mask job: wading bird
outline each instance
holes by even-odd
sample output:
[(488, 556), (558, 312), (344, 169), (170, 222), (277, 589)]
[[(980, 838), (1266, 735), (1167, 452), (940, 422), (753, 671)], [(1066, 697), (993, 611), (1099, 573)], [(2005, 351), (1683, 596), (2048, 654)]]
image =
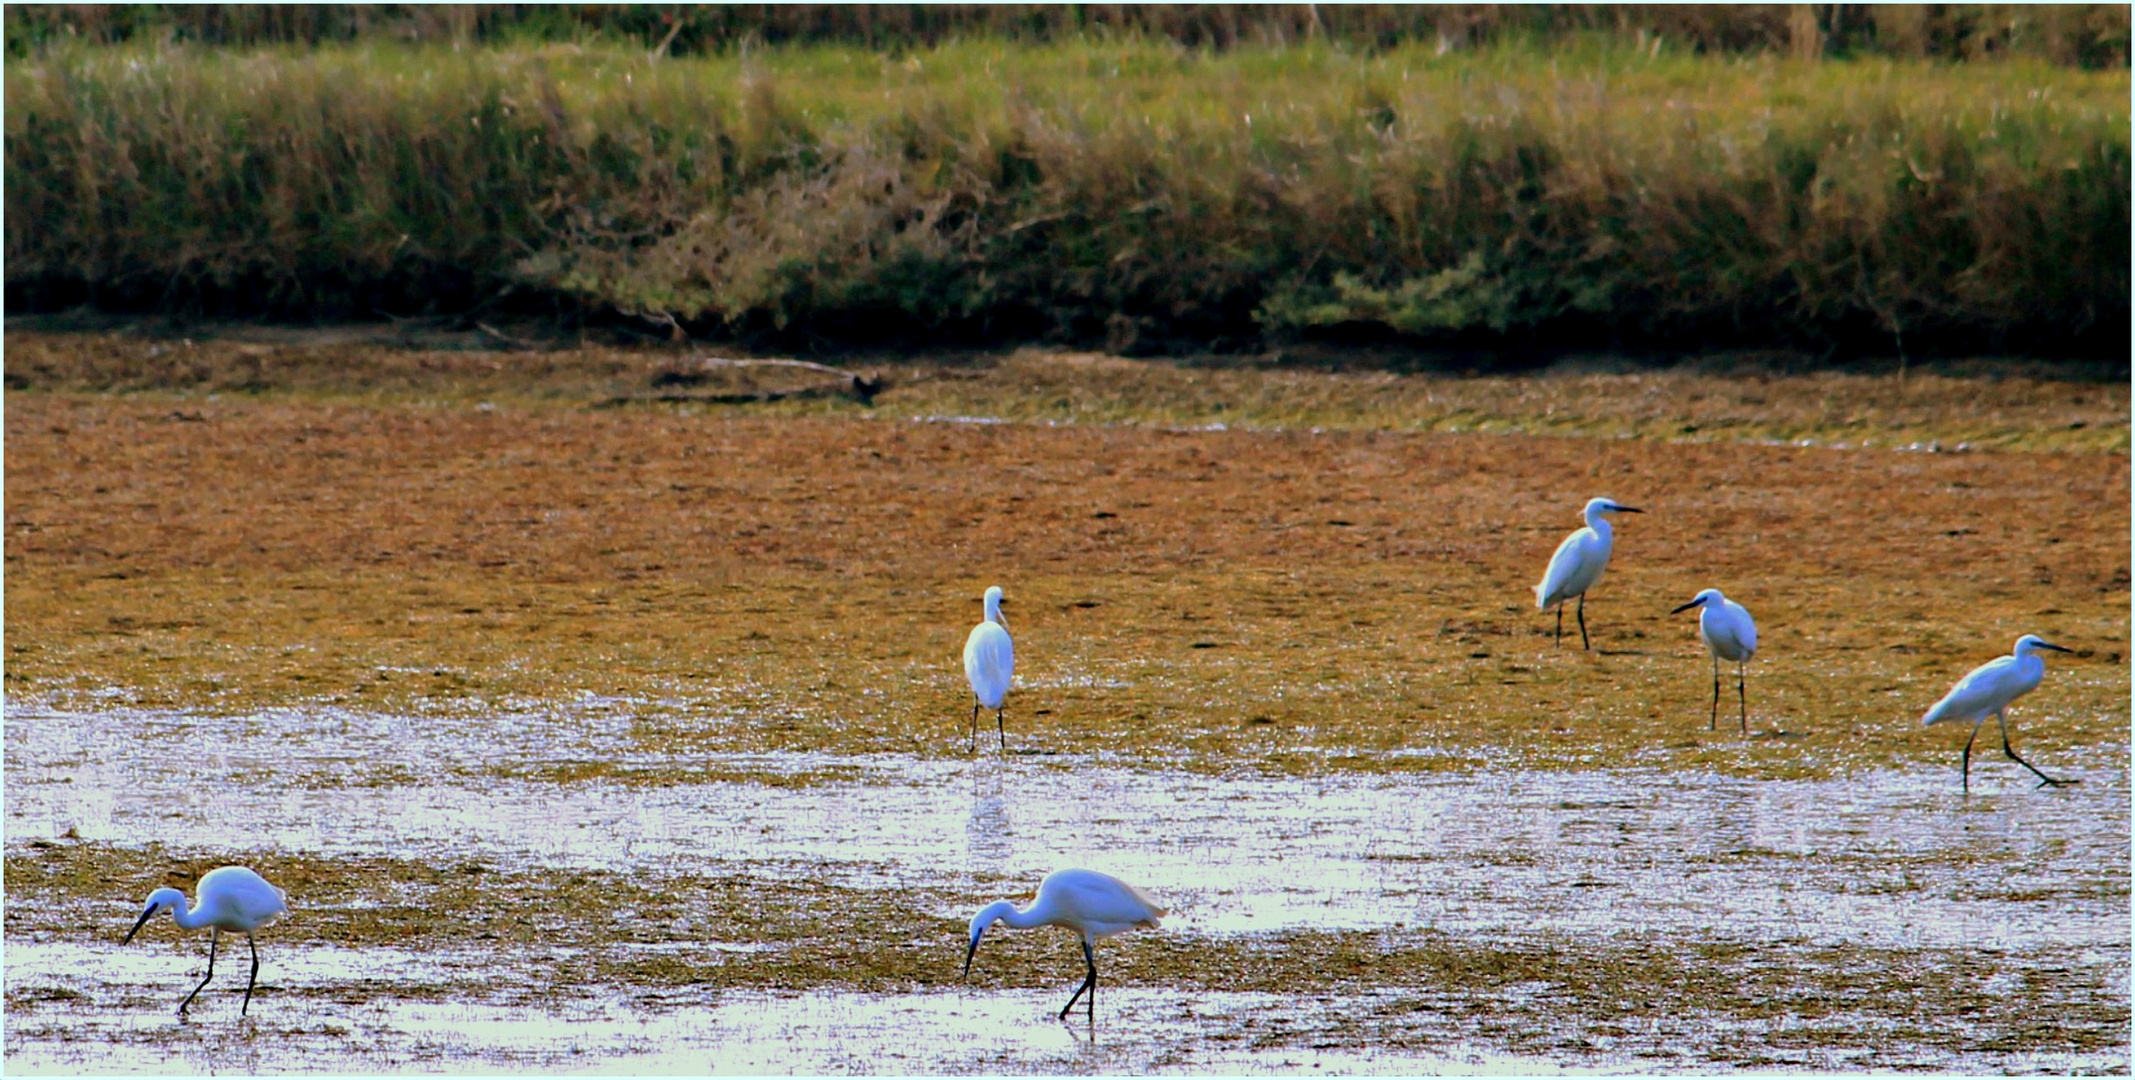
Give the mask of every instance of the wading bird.
[(2017, 639), (2011, 655), (1997, 658), (1971, 671), (1922, 716), (1926, 726), (1944, 722), (1971, 722), (1974, 726), (1963, 751), (1960, 768), (1965, 792), (1969, 790), (1969, 755), (1980, 726), (1990, 714), (1998, 720), (2006, 755), (2041, 778), (2041, 786), (2071, 784), (2079, 781), (2050, 778), (2016, 754), (2009, 742), (2005, 713), (2008, 704), (2040, 685), (2045, 672), (2045, 660), (2034, 652), (2039, 649), (2067, 652), (2073, 651), (2028, 634)]
[(1085, 991), (1089, 993), (1088, 1016), (1093, 1025), (1097, 972), (1094, 960), (1095, 941), (1138, 927), (1156, 928), (1167, 911), (1137, 889), (1113, 876), (1086, 869), (1063, 869), (1050, 873), (1041, 881), (1036, 898), (1028, 908), (1018, 910), (1010, 900), (997, 900), (978, 911), (972, 919), (964, 973), (967, 978), (982, 935), (996, 920), (1016, 929), (1055, 924), (1076, 931), (1080, 936), (1088, 974), (1059, 1015), (1063, 1021)]
[(988, 587), (984, 595), (984, 617), (970, 632), (963, 651), (963, 663), (969, 684), (976, 698), (971, 717), (971, 748), (975, 750), (977, 721), (981, 708), (996, 709), (1001, 748), (1005, 751), (1005, 728), (1003, 701), (1011, 685), (1014, 661), (1012, 642), (1000, 610), (1004, 592), (999, 586)]
[(1537, 607), (1545, 611), (1554, 605), (1557, 609), (1556, 640), (1561, 645), (1563, 602), (1575, 596), (1579, 598), (1577, 613), (1583, 648), (1591, 648), (1583, 615), (1584, 595), (1600, 578), (1610, 556), (1612, 545), (1612, 527), (1605, 517), (1612, 512), (1643, 513), (1639, 509), (1619, 504), (1608, 498), (1593, 498), (1586, 503), (1583, 513), (1586, 526), (1568, 535), (1552, 556), (1543, 580), (1535, 587)]
[(1697, 593), (1692, 600), (1671, 611), (1673, 615), (1694, 608), (1701, 608), (1698, 631), (1713, 657), (1713, 692), (1711, 730), (1717, 729), (1717, 710), (1720, 697), (1720, 661), (1724, 659), (1738, 663), (1738, 695), (1740, 699), (1742, 731), (1747, 734), (1744, 669), (1757, 650), (1757, 635), (1754, 623), (1745, 607), (1728, 599), (1717, 589), (1708, 588)]
[(175, 922), (184, 929), (211, 928), (211, 942), (207, 973), (178, 1009), (184, 1015), (191, 1001), (211, 980), (220, 931), (244, 932), (252, 949), (252, 965), (241, 1015), (247, 1013), (260, 964), (253, 932), (287, 910), (283, 894), (248, 867), (224, 866), (203, 874), (196, 887), (199, 906), (189, 909), (183, 891), (169, 887), (156, 888), (147, 898), (147, 906), (124, 940), (126, 944), (161, 910), (170, 908)]

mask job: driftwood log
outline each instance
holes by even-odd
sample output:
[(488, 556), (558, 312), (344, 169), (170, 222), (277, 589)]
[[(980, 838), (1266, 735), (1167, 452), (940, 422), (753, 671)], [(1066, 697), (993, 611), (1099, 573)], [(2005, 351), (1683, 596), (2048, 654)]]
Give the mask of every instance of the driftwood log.
[[(691, 402), (721, 404), (761, 403), (793, 398), (845, 396), (868, 406), (888, 383), (879, 373), (864, 374), (820, 363), (789, 359), (743, 359), (720, 357), (700, 357), (681, 367), (662, 370), (651, 378), (652, 393), (609, 398), (604, 404), (612, 406), (646, 402)], [(718, 370), (755, 368), (800, 371), (823, 376), (821, 380), (786, 388), (730, 392), (707, 392), (690, 390), (710, 380)]]

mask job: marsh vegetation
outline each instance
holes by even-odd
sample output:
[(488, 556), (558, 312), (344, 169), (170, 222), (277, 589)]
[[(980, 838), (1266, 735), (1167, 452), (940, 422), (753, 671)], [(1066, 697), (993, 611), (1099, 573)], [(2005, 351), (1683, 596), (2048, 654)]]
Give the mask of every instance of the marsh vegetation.
[(1160, 38), (960, 39), (892, 54), (833, 44), (664, 58), (598, 41), (463, 48), (362, 43), (206, 51), (178, 44), (53, 45), (7, 65), (7, 286), (12, 310), (94, 306), (232, 315), (373, 318), (492, 311), (647, 318), (700, 335), (784, 346), (1051, 342), (1133, 353), (1244, 351), (1312, 339), (1665, 349), (1785, 345), (1831, 356), (1953, 354), (2124, 355), (2128, 324), (2129, 73), (2023, 60), (1966, 65), (1889, 55), (1820, 62), (1766, 53), (1693, 55), (1612, 34), (1450, 49), (1423, 39), (1358, 50), (1325, 40), (1207, 50)]
[[(1870, 1070), (2122, 1072), (2129, 1070), (2129, 68), (2126, 6), (1074, 6), (9, 5), (6, 20), (5, 1048), (7, 1072), (1308, 1072)], [(1108, 942), (1094, 1026), (1054, 1022), (1083, 958), (1063, 934), (1003, 932), (959, 979), (970, 913), (1068, 864), (1119, 872), (1172, 910), (1163, 927)], [(206, 944), (162, 924), (120, 944), (145, 895), (247, 863), (289, 892), (246, 1019), (227, 981), (172, 1017)], [(2028, 632), (2073, 648), (2013, 711), (2016, 746), (2071, 787), (2048, 790), (1990, 751), (1958, 786), (1959, 733), (1918, 720), (1953, 680)], [(1589, 496), (1640, 505), (1586, 611), (1595, 649), (1556, 645), (1529, 589)], [(989, 584), (1005, 588), (1018, 661), (1003, 749), (970, 747), (959, 645)], [(1756, 612), (1746, 732), (1709, 726), (1710, 663), (1682, 601), (1713, 585)]]

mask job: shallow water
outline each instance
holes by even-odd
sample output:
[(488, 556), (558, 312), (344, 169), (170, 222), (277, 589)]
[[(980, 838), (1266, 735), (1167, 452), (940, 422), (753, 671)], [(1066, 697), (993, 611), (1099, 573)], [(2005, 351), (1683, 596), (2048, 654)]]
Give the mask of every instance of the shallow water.
[[(1123, 990), (1106, 992), (1104, 1022), (1096, 1029), (1055, 1020), (1059, 996), (1051, 991), (926, 992), (891, 996), (825, 991), (790, 994), (720, 991), (646, 995), (630, 1001), (576, 1001), (555, 1010), (505, 1005), (470, 987), (470, 1001), (326, 1005), (282, 996), (242, 1026), (219, 1016), (230, 1003), (204, 997), (192, 1022), (174, 1020), (167, 1003), (118, 990), (118, 982), (154, 981), (173, 959), (137, 955), (129, 965), (116, 949), (37, 947), (9, 960), (37, 972), (110, 987), (65, 1028), (17, 1019), (10, 1036), (9, 1071), (18, 1073), (279, 1071), (378, 1072), (448, 1065), (455, 1072), (509, 1071), (728, 1074), (919, 1072), (1335, 1071), (1393, 1073), (1473, 1071), (1487, 1065), (1552, 1071), (1547, 1064), (1465, 1048), (1451, 1054), (1252, 1047), (1235, 1034), (1245, 1018), (1297, 1008), (1267, 995)], [(353, 966), (375, 970), (380, 958), (333, 949), (284, 947), (275, 954), (283, 989), (328, 986)]]
[[(277, 711), (230, 719), (171, 714), (90, 716), (10, 710), (7, 731), (9, 841), (58, 837), (195, 850), (237, 835), (283, 851), (480, 860), (502, 866), (625, 870), (641, 866), (808, 863), (838, 883), (871, 889), (933, 879), (1032, 881), (1057, 865), (1099, 863), (1165, 897), (1182, 925), (1213, 933), (1279, 929), (1425, 926), (1465, 934), (1668, 932), (1897, 946), (2019, 945), (2044, 935), (2081, 947), (2126, 945), (2127, 782), (2124, 767), (2058, 764), (2082, 785), (2036, 792), (2013, 767), (1982, 766), (1970, 799), (1939, 769), (1823, 781), (1767, 781), (1655, 771), (1338, 775), (1317, 779), (1194, 776), (1061, 759), (706, 755), (708, 769), (837, 777), (797, 786), (720, 782), (649, 787), (602, 779), (561, 784), (450, 772), (472, 746), (525, 741), (555, 748), (555, 717), (496, 724), (356, 717), (343, 737), (335, 715)], [(602, 760), (630, 760), (598, 728), (578, 727), (577, 750)]]
[[(2015, 966), (2126, 1006), (2129, 971), (2128, 783), (2123, 754), (2051, 763), (2082, 785), (2035, 792), (2014, 765), (1982, 764), (1967, 799), (1948, 768), (1876, 773), (1839, 781), (1762, 781), (1655, 770), (1211, 777), (1074, 757), (704, 756), (706, 773), (806, 781), (631, 784), (627, 767), (677, 764), (640, 758), (629, 740), (629, 703), (601, 701), (490, 717), (411, 718), (286, 709), (226, 718), (174, 712), (60, 713), (9, 703), (6, 719), (7, 843), (66, 837), (124, 846), (481, 861), (497, 867), (795, 874), (863, 890), (954, 889), (1025, 897), (1041, 874), (1060, 865), (1097, 865), (1137, 882), (1173, 908), (1162, 933), (1212, 939), (1293, 930), (1432, 931), (1470, 941), (1703, 941), (2052, 953)], [(1373, 1041), (1310, 1035), (1367, 1004), (1370, 993), (1316, 999), (1126, 987), (1106, 990), (1098, 1040), (1053, 1020), (1062, 990), (873, 995), (826, 989), (798, 995), (592, 988), (563, 1010), (514, 1004), (502, 987), (523, 978), (496, 956), (345, 949), (267, 936), (263, 980), (326, 994), (351, 979), (409, 979), (459, 988), (450, 1003), (370, 997), (351, 1007), (284, 992), (242, 1029), (221, 1015), (237, 1004), (227, 974), (201, 999), (208, 1017), (172, 1031), (171, 1001), (198, 970), (198, 936), (115, 948), (140, 897), (116, 895), (93, 940), (8, 940), (10, 1071), (791, 1071), (1537, 1071), (1695, 1068), (1704, 1036), (1691, 1014), (1680, 1040), (1643, 1032), (1643, 1057), (1614, 1057), (1606, 1038), (1547, 1056), (1512, 1053), (1456, 1015), (1423, 1021), (1430, 1051), (1372, 1051)], [(1875, 1067), (2126, 1069), (2128, 1055), (1959, 1055), (1899, 1041), (1871, 1058)], [(623, 778), (557, 783), (491, 776), (487, 765), (619, 761)], [(688, 958), (701, 963), (778, 962), (746, 942), (706, 942)], [(1815, 1069), (1859, 1064), (1837, 1050), (1760, 1064)]]
[[(1511, 1054), (1474, 1037), (1455, 1002), (1404, 1033), (1425, 1032), (1434, 1050), (1318, 1042), (1331, 1018), (1371, 1012), (1389, 992), (1295, 998), (1263, 994), (1134, 989), (1107, 990), (1098, 1027), (1057, 1021), (1058, 992), (1001, 990), (873, 995), (839, 991), (780, 993), (687, 990), (528, 1008), (472, 981), (449, 1003), (373, 997), (359, 1003), (324, 1002), (291, 991), (331, 989), (358, 971), (370, 976), (440, 959), (296, 945), (275, 947), (275, 991), (248, 1022), (229, 1017), (236, 994), (204, 994), (191, 1021), (174, 1018), (167, 995), (142, 988), (173, 985), (174, 969), (189, 964), (165, 952), (72, 945), (9, 947), (10, 999), (20, 984), (65, 984), (88, 995), (63, 1009), (20, 1009), (9, 1020), (7, 1068), (14, 1074), (173, 1073), (607, 1072), (707, 1074), (980, 1073), (1183, 1073), (1530, 1074), (1708, 1069), (1727, 1060), (1700, 1048), (1731, 1023), (1691, 1007), (1614, 1050), (1610, 1037), (1582, 1040), (1578, 1054)], [(1762, 1071), (1824, 1071), (1872, 1066), (1958, 1071), (2125, 1071), (2126, 1053), (1966, 1054), (1899, 1047), (1779, 1053), (1758, 1062)], [(1677, 1050), (1631, 1049), (1657, 1038)]]

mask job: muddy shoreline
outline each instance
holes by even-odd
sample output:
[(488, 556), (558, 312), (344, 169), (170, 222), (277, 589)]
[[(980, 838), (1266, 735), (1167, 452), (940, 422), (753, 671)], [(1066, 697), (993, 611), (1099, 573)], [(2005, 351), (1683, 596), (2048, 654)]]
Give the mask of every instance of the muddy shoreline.
[[(142, 340), (9, 335), (7, 413), (7, 1060), (10, 1071), (1349, 1072), (1764, 1069), (2127, 1072), (2128, 477), (2126, 388), (2015, 378), (1576, 373), (1505, 379), (1199, 369), (1041, 354), (927, 368), (874, 399), (595, 407), (674, 359), (623, 352), (530, 362), (506, 356), (309, 352), (232, 341), (150, 356)], [(1065, 933), (999, 933), (960, 979), (962, 920), (987, 899), (1026, 896), (1045, 868), (1107, 862), (1175, 907), (1164, 929), (1108, 940), (1096, 1032), (1054, 1022), (1081, 960)], [(146, 892), (232, 860), (254, 864), (291, 893), (293, 916), (262, 936), (262, 991), (242, 1024), (224, 964), (185, 1024), (171, 1012), (201, 967), (206, 942), (169, 925), (117, 946)], [(2041, 791), (1996, 752), (1975, 756), (1971, 798), (1957, 790), (1958, 734), (1917, 721), (1948, 683), (2029, 631), (2075, 647), (2010, 714), (2019, 750), (2079, 786)], [(1587, 612), (1597, 650), (1559, 647), (1527, 589), (1586, 495), (1642, 504)], [(957, 650), (986, 584), (1005, 586), (1020, 656), (1005, 753), (971, 751)], [(1709, 663), (1676, 605), (1711, 583), (1752, 606), (1766, 641), (1749, 674), (1750, 733), (1708, 728)]]

